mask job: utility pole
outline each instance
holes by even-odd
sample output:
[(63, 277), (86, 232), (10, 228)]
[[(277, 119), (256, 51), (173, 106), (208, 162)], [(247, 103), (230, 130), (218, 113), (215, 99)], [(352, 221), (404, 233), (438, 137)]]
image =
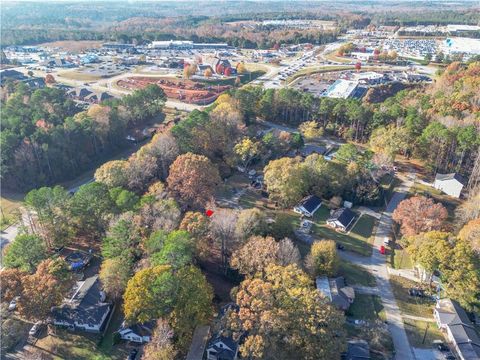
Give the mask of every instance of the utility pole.
[(429, 326), (429, 325), (428, 321), (427, 324), (424, 334), (422, 342), (423, 345), (425, 342), (426, 337)]

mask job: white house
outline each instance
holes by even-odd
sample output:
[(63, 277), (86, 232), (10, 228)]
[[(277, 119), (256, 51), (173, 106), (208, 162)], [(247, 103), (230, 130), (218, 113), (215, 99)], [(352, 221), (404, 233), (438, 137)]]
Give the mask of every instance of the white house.
[(224, 336), (217, 336), (208, 343), (207, 350), (207, 360), (238, 360), (238, 352), (239, 346), (232, 338)]
[(110, 312), (112, 305), (106, 301), (105, 294), (101, 289), (97, 274), (83, 281), (77, 283), (77, 289), (72, 297), (60, 306), (52, 307), (52, 321), (54, 325), (64, 326), (74, 330), (80, 330), (89, 332), (100, 333)]
[(326, 221), (328, 225), (334, 228), (342, 231), (346, 231), (348, 227), (352, 224), (356, 216), (354, 212), (348, 208), (341, 208), (332, 212), (330, 217)]
[(463, 177), (457, 173), (441, 174), (437, 173), (433, 186), (435, 188), (442, 191), (448, 195), (459, 198), (462, 190), (465, 184), (465, 181)]
[(145, 343), (150, 342), (152, 334), (155, 324), (155, 322), (151, 321), (145, 323), (139, 324), (139, 323), (128, 326), (126, 326), (124, 322), (121, 327), (118, 331), (121, 339), (138, 343)]
[(304, 198), (298, 205), (293, 208), (294, 212), (295, 212), (308, 217), (312, 217), (316, 211), (320, 208), (322, 203), (320, 198), (314, 195), (310, 195), (310, 196)]
[(437, 301), (434, 311), (434, 317), (438, 327), (445, 332), (449, 342), (451, 343), (460, 359), (465, 360), (469, 360), (480, 359), (480, 338), (464, 309), (455, 301), (450, 299), (442, 299)]

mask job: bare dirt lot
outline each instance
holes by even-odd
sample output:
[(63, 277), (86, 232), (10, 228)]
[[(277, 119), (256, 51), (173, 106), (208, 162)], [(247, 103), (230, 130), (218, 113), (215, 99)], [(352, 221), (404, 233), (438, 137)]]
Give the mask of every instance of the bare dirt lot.
[(87, 49), (96, 48), (100, 48), (103, 42), (101, 41), (93, 41), (87, 40), (89, 41), (59, 41), (43, 43), (38, 46), (46, 47), (59, 48), (65, 51), (74, 52), (81, 52)]
[(173, 78), (136, 77), (123, 79), (118, 81), (116, 85), (124, 89), (133, 90), (145, 87), (149, 84), (155, 84), (163, 89), (168, 98), (173, 99), (180, 100), (187, 103), (205, 105), (212, 102), (222, 93), (231, 87), (227, 85), (214, 85), (210, 86), (192, 81), (188, 80), (180, 80)]

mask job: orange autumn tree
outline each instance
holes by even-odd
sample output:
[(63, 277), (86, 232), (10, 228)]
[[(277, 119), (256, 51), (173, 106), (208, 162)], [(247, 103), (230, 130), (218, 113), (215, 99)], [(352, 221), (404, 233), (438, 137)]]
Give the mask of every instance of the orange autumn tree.
[(212, 162), (207, 157), (191, 153), (187, 153), (177, 157), (171, 166), (167, 182), (169, 191), (177, 198), (180, 203), (186, 207), (193, 208), (204, 208), (208, 202), (212, 199), (217, 186), (221, 181), (218, 170)]
[(401, 202), (393, 213), (393, 220), (400, 224), (402, 234), (406, 236), (415, 235), (424, 232), (435, 230), (440, 230), (444, 222), (448, 216), (448, 212), (443, 205), (423, 196), (414, 196)]

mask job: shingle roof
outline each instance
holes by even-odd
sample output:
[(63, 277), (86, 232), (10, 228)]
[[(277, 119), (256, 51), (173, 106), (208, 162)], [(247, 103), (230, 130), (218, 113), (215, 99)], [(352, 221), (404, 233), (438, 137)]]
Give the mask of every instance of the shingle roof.
[(326, 221), (336, 221), (340, 222), (343, 226), (347, 227), (355, 217), (356, 216), (354, 212), (348, 208), (342, 208), (335, 210), (328, 220)]
[[(221, 336), (217, 336), (210, 341), (207, 349), (212, 349), (216, 351), (217, 358), (233, 360), (237, 351), (238, 345), (231, 337)], [(231, 349), (231, 350), (225, 348), (221, 348), (215, 344), (219, 342), (224, 343), (227, 347)]]
[(467, 315), (464, 309), (454, 300), (448, 298), (444, 298), (446, 299), (441, 299), (437, 302), (436, 307), (437, 313), (439, 317), (440, 321), (442, 325), (468, 324), (470, 324), (470, 320)]
[(128, 326), (124, 327), (122, 326), (123, 329), (128, 330), (133, 333), (143, 337), (144, 336), (150, 336), (152, 333), (155, 326), (155, 321), (150, 321), (148, 322), (142, 323), (138, 323)]
[(453, 173), (443, 174), (437, 173), (435, 179), (435, 180), (442, 181), (452, 180), (456, 180), (463, 185), (465, 185), (466, 181), (465, 180), (461, 175), (457, 173)]
[(57, 307), (52, 308), (52, 314), (55, 320), (71, 323), (73, 326), (74, 322), (81, 324), (99, 324), (106, 314), (110, 309), (110, 304), (102, 301), (101, 290), (100, 285), (98, 280), (98, 276), (94, 276), (85, 280), (69, 301)]
[(314, 195), (309, 195), (311, 196), (306, 197), (301, 201), (299, 205), (304, 207), (305, 209), (306, 210), (311, 213), (321, 204), (321, 199)]
[(455, 325), (449, 325), (448, 327), (451, 333), (453, 338), (459, 349), (463, 358), (466, 359), (480, 359), (480, 338), (472, 326), (468, 326), (464, 324), (457, 324)]

